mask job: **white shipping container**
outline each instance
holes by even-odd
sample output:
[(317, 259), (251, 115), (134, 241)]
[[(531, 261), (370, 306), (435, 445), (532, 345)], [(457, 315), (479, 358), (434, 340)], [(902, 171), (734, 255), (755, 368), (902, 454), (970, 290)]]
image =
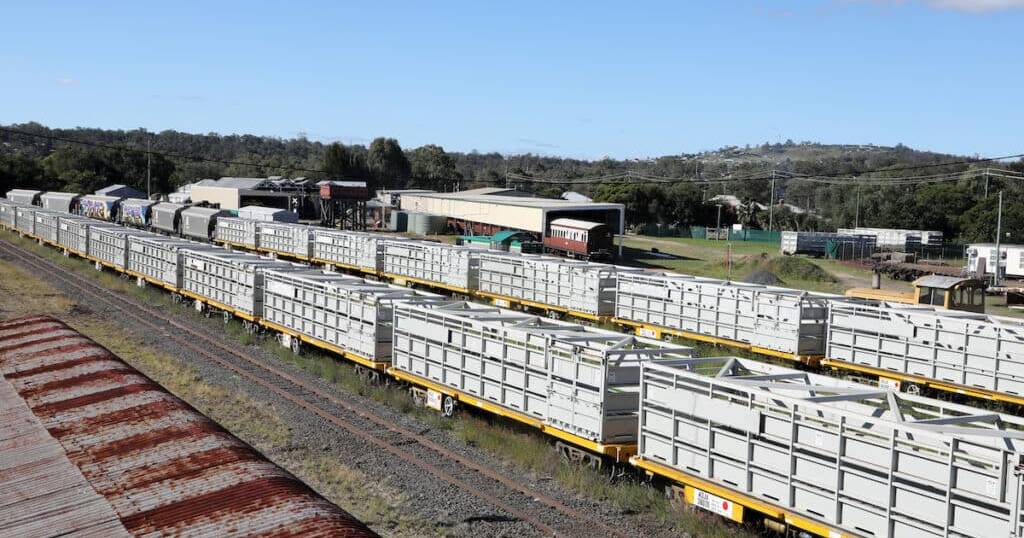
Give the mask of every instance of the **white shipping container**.
[(16, 204), (5, 198), (0, 200), (0, 224), (8, 228), (14, 228), (16, 220)]
[(25, 234), (34, 234), (35, 222), (35, 213), (40, 209), (35, 206), (24, 206), (20, 205), (15, 207), (15, 219), (14, 228), (19, 231)]
[(1014, 318), (947, 310), (925, 305), (909, 305), (850, 300), (832, 302), (829, 311), (827, 356), (833, 359), (893, 372), (914, 375), (972, 387), (1024, 396), (1024, 321)]
[(393, 308), (396, 303), (440, 302), (446, 300), (441, 296), (338, 274), (312, 270), (282, 272), (268, 269), (265, 274), (263, 316), (266, 320), (374, 362), (390, 362), (392, 351), (393, 321)]
[(639, 272), (640, 269), (619, 267), (612, 265), (525, 254), (503, 253), (491, 251), (480, 253), (479, 291), (563, 308), (567, 310), (597, 316), (614, 316), (617, 275), (624, 272)]
[(651, 326), (704, 335), (745, 343), (772, 351), (801, 356), (821, 356), (825, 353), (826, 325), (829, 301), (841, 296), (735, 282), (670, 273), (621, 273), (617, 280), (616, 318)]
[(35, 218), (34, 232), (37, 237), (48, 241), (56, 243), (58, 239), (59, 224), (58, 223), (60, 214), (56, 212), (43, 210), (35, 211), (34, 219)]
[(251, 254), (189, 249), (184, 249), (182, 255), (183, 272), (182, 281), (182, 289), (246, 315), (258, 318), (262, 316), (262, 308), (264, 271), (270, 269), (285, 271), (295, 271), (309, 268), (304, 266), (270, 259)]
[(257, 221), (255, 220), (232, 217), (220, 217), (216, 220), (214, 232), (214, 240), (217, 242), (243, 246), (255, 250), (258, 246)]
[(515, 411), (577, 436), (606, 444), (635, 442), (637, 430), (638, 389), (641, 363), (692, 356), (692, 349), (662, 342), (466, 302), (451, 302), (446, 304), (397, 304), (395, 308), (393, 367)]
[(285, 254), (309, 260), (312, 256), (312, 250), (313, 228), (309, 226), (291, 223), (271, 222), (257, 222), (257, 242), (260, 250)]
[(93, 225), (103, 225), (103, 223), (82, 217), (70, 215), (61, 215), (58, 221), (59, 228), (58, 233), (58, 242), (63, 248), (81, 255), (87, 255), (89, 243), (89, 228)]
[(314, 259), (321, 262), (332, 263), (354, 268), (372, 273), (378, 273), (384, 270), (384, 241), (398, 242), (409, 241), (404, 238), (373, 233), (313, 228), (313, 255)]
[(1022, 517), (1021, 494), (1024, 483), (1017, 469), (1024, 459), (1024, 420), (1014, 416), (895, 393), (875, 387), (740, 358), (723, 357), (643, 363), (638, 455), (642, 460), (662, 465), (782, 508), (847, 535), (893, 538), (987, 537), (1020, 535)]
[(478, 289), (479, 263), (480, 251), (447, 244), (416, 240), (401, 241), (385, 240), (384, 245), (383, 271), (387, 274), (400, 277), (408, 277), (458, 290), (474, 291)]
[(129, 248), (127, 270), (154, 279), (168, 286), (178, 289), (182, 288), (183, 262), (183, 250), (188, 249), (209, 252), (221, 252), (220, 249), (188, 240), (152, 234), (145, 235), (133, 235), (128, 238)]
[(151, 235), (150, 233), (117, 225), (100, 224), (89, 227), (89, 237), (87, 254), (93, 258), (112, 264), (119, 270), (123, 270), (127, 267), (128, 253), (128, 237), (135, 235)]

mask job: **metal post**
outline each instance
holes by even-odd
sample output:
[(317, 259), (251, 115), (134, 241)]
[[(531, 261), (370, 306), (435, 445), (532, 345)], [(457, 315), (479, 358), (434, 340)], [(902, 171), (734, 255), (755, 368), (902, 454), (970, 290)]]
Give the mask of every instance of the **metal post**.
[(731, 243), (727, 243), (727, 280), (731, 281)]
[(721, 212), (722, 204), (716, 204), (717, 208), (717, 212), (716, 233), (715, 238), (716, 240), (720, 238), (720, 230), (721, 216)]
[(1000, 282), (1000, 276), (1001, 254), (1000, 250), (1001, 246), (1001, 228), (1002, 206), (1003, 191), (999, 191), (998, 196), (997, 223), (995, 254), (995, 264), (993, 286), (999, 286)]
[(986, 167), (985, 172), (984, 194), (984, 198), (987, 199), (988, 195), (989, 187), (989, 171)]
[(776, 176), (774, 168), (771, 173), (771, 190), (770, 197), (769, 220), (769, 228), (768, 230), (770, 233), (773, 229), (773, 217), (775, 194), (775, 178)]

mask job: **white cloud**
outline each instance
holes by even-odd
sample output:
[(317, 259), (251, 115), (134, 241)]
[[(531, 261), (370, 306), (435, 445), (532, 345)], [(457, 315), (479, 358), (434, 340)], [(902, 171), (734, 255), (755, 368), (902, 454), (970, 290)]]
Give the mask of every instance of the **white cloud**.
[(1019, 9), (1024, 8), (1024, 0), (928, 0), (928, 4), (936, 8), (963, 11), (976, 12), (984, 12), (1013, 9)]
[(76, 86), (81, 82), (77, 79), (71, 78), (61, 78), (56, 80), (56, 83), (61, 86)]
[(935, 9), (976, 13), (983, 13), (1016, 9), (1024, 9), (1024, 0), (832, 0), (828, 7), (832, 9), (852, 4), (870, 4), (882, 8), (899, 7), (917, 3)]

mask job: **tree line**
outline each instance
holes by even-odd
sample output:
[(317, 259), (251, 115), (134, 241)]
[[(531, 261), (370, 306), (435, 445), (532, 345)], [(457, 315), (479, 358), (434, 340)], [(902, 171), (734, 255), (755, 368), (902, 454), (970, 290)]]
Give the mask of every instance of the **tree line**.
[[(716, 195), (734, 195), (740, 204), (722, 206), (722, 225), (738, 223), (754, 228), (767, 228), (772, 186), (764, 171), (774, 169), (809, 175), (853, 175), (863, 171), (942, 163), (962, 159), (951, 155), (914, 150), (905, 146), (835, 145), (789, 141), (640, 160), (587, 160), (528, 154), (506, 156), (495, 152), (451, 152), (432, 144), (404, 150), (395, 138), (377, 137), (368, 146), (246, 135), (194, 134), (171, 131), (151, 133), (144, 130), (52, 129), (32, 122), (8, 127), (40, 136), (33, 138), (0, 130), (0, 192), (19, 187), (90, 193), (111, 183), (122, 183), (146, 191), (147, 144), (154, 150), (150, 163), (152, 191), (164, 193), (200, 179), (227, 176), (256, 177), (270, 176), (355, 179), (369, 182), (371, 188), (424, 188), (446, 191), (484, 186), (507, 186), (554, 198), (571, 189), (599, 201), (624, 203), (631, 227), (657, 225), (683, 228), (693, 225), (715, 225), (719, 219)], [(1024, 243), (1024, 186), (1015, 181), (991, 179), (987, 191), (977, 179), (918, 186), (891, 187), (817, 184), (793, 179), (776, 180), (771, 218), (773, 229), (828, 230), (860, 224), (866, 226), (941, 230), (949, 237), (972, 241), (993, 240), (996, 216), (995, 192), (1004, 191), (1004, 241)], [(708, 179), (707, 183), (689, 181), (666, 184), (629, 182), (576, 184), (574, 180), (619, 173), (634, 170), (648, 175)], [(928, 174), (964, 171), (969, 165), (928, 167)], [(758, 176), (757, 180), (721, 181), (719, 177)], [(1024, 161), (999, 165), (1024, 172)], [(528, 176), (544, 182), (509, 181), (509, 177)], [(61, 142), (59, 137), (108, 147), (90, 146)], [(893, 170), (892, 177), (908, 174)], [(197, 160), (177, 156), (202, 157)]]

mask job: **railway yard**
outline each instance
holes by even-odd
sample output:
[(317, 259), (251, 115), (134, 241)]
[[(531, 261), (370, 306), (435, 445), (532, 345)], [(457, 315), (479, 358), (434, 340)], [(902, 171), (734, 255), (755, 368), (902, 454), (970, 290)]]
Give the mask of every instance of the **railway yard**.
[[(350, 511), (383, 535), (515, 536), (672, 535), (699, 530), (729, 536), (747, 534), (700, 515), (685, 518), (648, 503), (661, 504), (659, 497), (624, 493), (640, 502), (628, 504), (584, 495), (570, 484), (587, 487), (596, 495), (616, 486), (603, 473), (569, 464), (539, 470), (564, 473), (564, 480), (531, 471), (495, 452), (466, 441), (503, 435), (531, 450), (544, 446), (531, 436), (472, 416), (459, 419), (472, 424), (460, 436), (450, 422), (426, 413), (412, 413), (403, 390), (369, 385), (349, 366), (323, 365), (332, 359), (309, 352), (298, 361), (275, 344), (256, 346), (237, 323), (226, 333), (221, 319), (208, 319), (153, 289), (143, 290), (75, 260), (63, 259), (27, 240), (0, 233), (0, 260), (5, 276), (0, 314), (5, 318), (27, 313), (52, 313), (66, 319), (210, 415), (332, 500)], [(127, 307), (143, 309), (151, 315), (139, 316)], [(640, 486), (621, 484), (632, 491)], [(255, 364), (274, 365), (269, 370)]]
[[(262, 239), (260, 227), (233, 218), (210, 224), (206, 244), (19, 204), (0, 203), (1, 257), (36, 288), (48, 285), (65, 315), (88, 310), (90, 319), (121, 328), (134, 343), (195, 371), (192, 377), (254, 402), (271, 432), (255, 433), (253, 445), (384, 534), (628, 536), (778, 531), (830, 536), (987, 536), (1020, 535), (1024, 489), (1018, 470), (1024, 461), (1024, 365), (1024, 328), (1018, 320), (923, 305), (900, 305), (797, 290), (545, 257), (490, 253), (418, 240), (280, 224), (266, 228), (279, 242)], [(19, 286), (5, 286), (4, 310), (22, 310)], [(556, 453), (566, 458), (552, 467), (528, 465)], [(687, 504), (704, 510), (674, 511), (673, 504)], [(24, 304), (37, 305), (39, 295), (27, 292)], [(660, 499), (662, 490), (674, 494), (676, 503)]]

